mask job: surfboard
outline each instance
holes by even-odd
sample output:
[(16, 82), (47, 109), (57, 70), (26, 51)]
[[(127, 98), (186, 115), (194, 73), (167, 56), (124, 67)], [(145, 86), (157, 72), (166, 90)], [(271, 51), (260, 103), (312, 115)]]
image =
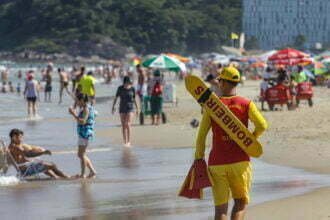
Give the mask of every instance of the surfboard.
[(261, 144), (255, 137), (251, 132), (231, 111), (226, 105), (222, 103), (218, 96), (210, 90), (203, 80), (199, 77), (194, 75), (188, 75), (185, 79), (185, 86), (188, 91), (211, 117), (230, 137), (233, 140), (237, 143), (242, 150), (246, 152), (250, 156), (255, 157), (259, 157), (263, 154), (263, 149)]

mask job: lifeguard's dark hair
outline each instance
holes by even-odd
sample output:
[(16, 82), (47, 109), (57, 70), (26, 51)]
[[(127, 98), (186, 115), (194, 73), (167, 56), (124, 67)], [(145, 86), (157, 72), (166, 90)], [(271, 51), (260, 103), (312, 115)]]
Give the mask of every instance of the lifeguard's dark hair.
[(18, 129), (14, 128), (16, 129), (12, 129), (9, 134), (10, 139), (11, 138), (15, 136), (24, 135), (24, 132), (22, 130)]

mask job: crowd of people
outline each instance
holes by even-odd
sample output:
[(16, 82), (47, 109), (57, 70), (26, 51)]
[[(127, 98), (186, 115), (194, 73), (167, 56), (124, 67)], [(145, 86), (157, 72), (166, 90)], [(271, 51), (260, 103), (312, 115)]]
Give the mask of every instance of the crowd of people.
[[(282, 67), (276, 68), (267, 67), (262, 77), (262, 81), (260, 85), (260, 95), (261, 107), (263, 111), (266, 111), (264, 104), (267, 100), (267, 90), (270, 88), (274, 88), (281, 89), (287, 93), (288, 109), (293, 110), (298, 107), (299, 103), (299, 99), (297, 97), (299, 93), (298, 85), (311, 81), (313, 82), (313, 78), (307, 75), (303, 67), (299, 65), (294, 67), (286, 68)], [(269, 109), (273, 111), (273, 106), (269, 103)], [(312, 105), (312, 100), (308, 99), (309, 104)]]
[[(55, 164), (41, 161), (33, 162), (29, 165), (24, 165), (31, 158), (44, 155), (51, 155), (50, 151), (39, 147), (33, 146), (23, 143), (23, 138), (24, 132), (18, 129), (11, 130), (9, 136), (11, 141), (9, 147), (10, 152), (15, 163), (23, 166), (18, 166), (21, 173), (28, 176), (43, 172), (48, 176), (54, 178), (92, 178), (96, 176), (96, 171), (91, 161), (85, 151), (94, 137), (95, 129), (95, 119), (97, 115), (97, 111), (95, 110), (96, 80), (92, 71), (86, 71), (86, 67), (82, 66), (79, 68), (73, 68), (68, 74), (63, 67), (57, 69), (59, 88), (59, 104), (63, 103), (63, 95), (66, 94), (72, 99), (72, 105), (68, 108), (69, 113), (77, 123), (78, 147), (78, 155), (81, 165), (81, 174), (70, 176), (59, 170)], [(162, 109), (162, 98), (164, 82), (164, 76), (158, 69), (152, 73), (149, 69), (144, 69), (141, 65), (136, 65), (136, 75), (130, 71), (123, 72), (119, 72), (123, 82), (117, 89), (112, 108), (112, 115), (116, 112), (117, 99), (119, 102), (119, 114), (122, 127), (123, 141), (125, 146), (131, 146), (131, 125), (135, 112), (139, 115), (145, 96), (151, 96), (150, 101), (152, 121), (152, 125), (160, 125), (160, 116)], [(37, 81), (37, 73), (32, 70), (28, 71), (24, 79), (22, 71), (17, 73), (18, 83), (24, 80), (25, 86), (22, 93), (27, 103), (27, 111), (29, 116), (34, 117), (38, 115), (37, 108), (37, 102), (40, 101), (42, 90), (44, 93), (44, 102), (52, 102), (52, 96), (54, 80), (54, 68), (52, 64), (48, 64), (46, 69), (40, 71), (41, 75), (41, 80)], [(97, 76), (101, 78), (108, 75), (109, 69), (103, 67), (104, 72), (99, 70), (103, 68), (98, 68), (95, 72)], [(8, 71), (6, 74), (2, 74), (2, 80), (4, 84), (8, 79)], [(137, 86), (135, 87), (133, 81), (135, 76), (137, 80)], [(85, 175), (87, 169), (89, 169), (89, 174)], [(111, 74), (112, 79), (117, 75)], [(109, 83), (106, 79), (104, 83)], [(10, 91), (14, 88), (9, 88)]]

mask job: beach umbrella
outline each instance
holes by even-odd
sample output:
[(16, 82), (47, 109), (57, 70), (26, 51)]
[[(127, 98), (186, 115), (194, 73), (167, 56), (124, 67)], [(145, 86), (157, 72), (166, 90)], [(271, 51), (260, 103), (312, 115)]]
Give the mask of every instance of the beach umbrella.
[(282, 50), (277, 52), (268, 58), (268, 61), (272, 63), (272, 64), (283, 65), (289, 65), (291, 66), (300, 64), (305, 63), (313, 63), (313, 61), (310, 57), (310, 55), (301, 51), (289, 48)]
[(265, 67), (268, 65), (266, 63), (262, 62), (256, 62), (258, 63), (251, 64), (250, 67), (253, 68), (260, 68)]
[(2, 72), (7, 70), (7, 68), (5, 66), (1, 65), (0, 66), (0, 71)]
[(185, 72), (186, 71), (186, 67), (184, 63), (173, 57), (168, 56), (161, 54), (163, 55), (156, 56), (149, 59), (147, 59), (141, 64), (145, 67), (161, 69), (167, 69), (177, 71), (181, 71)]
[(309, 70), (307, 69), (302, 70), (304, 71), (304, 72), (309, 78), (314, 79), (315, 79), (315, 77), (313, 73)]
[(322, 63), (327, 65), (330, 64), (330, 58), (329, 58), (322, 60)]
[(319, 62), (315, 62), (314, 65), (314, 69), (315, 75), (320, 75), (324, 74), (328, 72), (328, 70), (324, 64)]
[(179, 55), (178, 54), (168, 53), (165, 55), (172, 57), (173, 57), (184, 63), (186, 63), (190, 62), (190, 59)]
[(330, 51), (326, 51), (320, 54), (318, 55), (324, 57), (330, 56)]

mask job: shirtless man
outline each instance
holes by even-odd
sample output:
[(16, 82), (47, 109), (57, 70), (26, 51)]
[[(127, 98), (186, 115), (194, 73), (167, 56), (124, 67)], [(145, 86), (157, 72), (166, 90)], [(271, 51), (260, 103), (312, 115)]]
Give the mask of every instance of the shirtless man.
[(11, 140), (10, 144), (8, 148), (12, 156), (12, 159), (15, 160), (16, 164), (20, 165), (19, 168), (21, 172), (25, 176), (30, 176), (34, 175), (38, 173), (43, 173), (51, 177), (56, 179), (65, 178), (71, 178), (71, 177), (59, 170), (55, 164), (47, 162), (41, 161), (33, 162), (28, 165), (21, 165), (27, 162), (31, 162), (30, 157), (36, 157), (44, 155), (52, 155), (51, 151), (43, 149), (44, 148), (28, 145), (23, 143), (23, 138), (24, 132), (18, 129), (12, 129), (9, 134)]
[(68, 94), (70, 95), (70, 92), (68, 88), (69, 82), (69, 76), (63, 69), (59, 68), (58, 67), (58, 72), (60, 79), (60, 92), (59, 96), (60, 94), (59, 104), (63, 103), (62, 102), (63, 90), (65, 89)]
[(136, 67), (136, 70), (138, 74), (138, 80), (137, 89), (137, 93), (140, 99), (140, 106), (141, 106), (144, 94), (145, 96), (147, 92), (147, 78), (146, 74), (142, 68), (140, 64), (139, 63)]
[(7, 82), (8, 81), (8, 77), (9, 75), (7, 70), (3, 71), (1, 73), (1, 81), (3, 82)]

